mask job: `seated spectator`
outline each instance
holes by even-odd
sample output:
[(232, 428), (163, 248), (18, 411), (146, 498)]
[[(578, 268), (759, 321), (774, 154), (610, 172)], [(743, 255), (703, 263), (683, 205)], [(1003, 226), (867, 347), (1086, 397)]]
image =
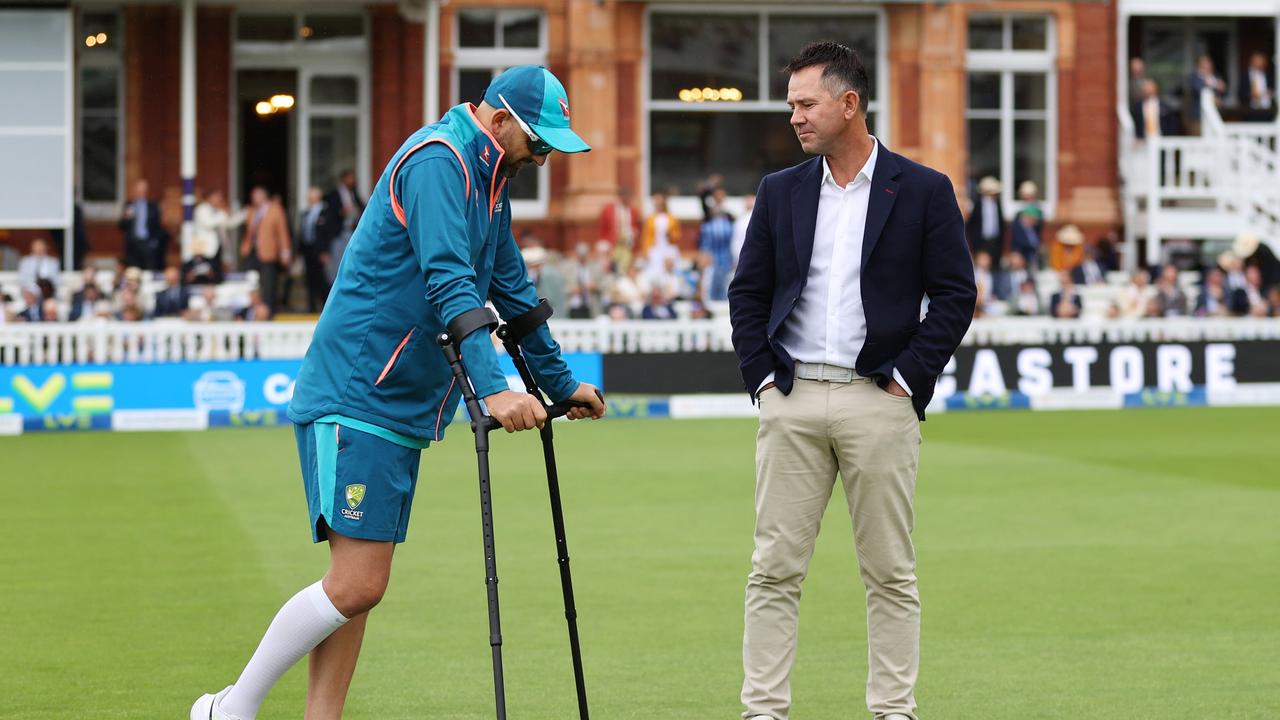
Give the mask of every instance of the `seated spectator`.
[[(568, 317), (578, 319), (588, 319), (595, 316), (601, 308), (601, 292), (606, 283), (608, 275), (607, 265), (603, 265), (591, 256), (590, 246), (584, 242), (580, 242), (576, 245), (573, 257), (567, 263), (568, 280), (566, 289), (568, 308)], [(607, 245), (603, 248), (607, 255)]]
[(1078, 318), (1083, 308), (1082, 299), (1072, 279), (1072, 274), (1065, 270), (1059, 273), (1060, 290), (1051, 296), (1050, 311), (1053, 317), (1061, 319)]
[(711, 319), (713, 315), (700, 300), (694, 300), (690, 306), (689, 315), (690, 319), (702, 320), (703, 319)]
[(1013, 254), (1020, 255), (1023, 259), (1025, 266), (1035, 268), (1039, 266), (1042, 242), (1043, 224), (1041, 210), (1035, 206), (1030, 206), (1019, 211), (1012, 226), (1012, 246)]
[(141, 308), (135, 304), (130, 304), (123, 307), (119, 316), (119, 320), (126, 322), (138, 322), (146, 318)]
[(627, 305), (620, 303), (611, 303), (606, 308), (604, 313), (610, 320), (628, 320), (633, 318), (633, 314)]
[(535, 238), (522, 252), (528, 271), (529, 278), (534, 284), (539, 297), (547, 299), (552, 308), (558, 311), (566, 308), (568, 303), (565, 279), (549, 252)]
[(1026, 257), (1017, 252), (1008, 254), (1005, 261), (1007, 267), (1002, 271), (996, 272), (993, 279), (994, 285), (993, 290), (995, 295), (998, 299), (1007, 301), (1016, 294), (1024, 281), (1030, 280), (1034, 288), (1034, 276), (1028, 268)]
[(1035, 316), (1041, 314), (1040, 299), (1034, 281), (1029, 278), (1024, 280), (1018, 285), (1018, 289), (1011, 301), (1011, 314), (1021, 316)]
[(131, 309), (136, 310), (139, 315), (138, 319), (145, 319), (145, 314), (140, 293), (127, 283), (117, 294), (115, 301), (117, 319), (125, 319), (126, 310)]
[(642, 310), (641, 318), (648, 320), (673, 320), (677, 318), (674, 308), (661, 288), (655, 286), (650, 290), (649, 299)]
[(57, 300), (53, 297), (47, 297), (40, 303), (40, 313), (39, 320), (42, 322), (58, 322), (60, 319), (60, 308)]
[(30, 322), (39, 322), (41, 318), (41, 299), (39, 290), (36, 288), (23, 286), (21, 292), (24, 309), (16, 314), (15, 319), (19, 321)]
[(686, 299), (692, 297), (692, 289), (687, 286), (684, 277), (678, 267), (678, 257), (668, 255), (663, 257), (661, 267), (651, 269), (646, 279), (648, 287), (660, 289), (666, 299)]
[(72, 298), (68, 320), (72, 322), (92, 319), (95, 315), (97, 305), (105, 299), (96, 282), (87, 281), (82, 290), (75, 293)]
[(1280, 285), (1270, 287), (1267, 293), (1267, 300), (1269, 307), (1269, 317), (1280, 317)]
[(1245, 270), (1246, 282), (1245, 290), (1247, 303), (1247, 315), (1251, 317), (1267, 317), (1272, 313), (1262, 286), (1262, 275), (1260, 269), (1255, 265), (1251, 265)]
[(1200, 293), (1194, 313), (1197, 317), (1222, 316), (1232, 315), (1230, 295), (1225, 288), (1224, 274), (1220, 269), (1214, 268), (1206, 273), (1204, 286)]
[(237, 319), (248, 322), (263, 322), (271, 320), (272, 316), (270, 308), (264, 300), (259, 290), (256, 288), (250, 291), (248, 305), (236, 314)]
[(188, 292), (181, 282), (181, 277), (179, 268), (175, 266), (169, 266), (164, 270), (165, 286), (156, 296), (155, 301), (154, 317), (182, 316), (188, 308)]
[(218, 303), (216, 288), (212, 286), (204, 286), (200, 293), (200, 300), (199, 307), (189, 309), (186, 314), (186, 320), (197, 322), (226, 322), (235, 319), (235, 314), (230, 308)]
[(1179, 317), (1188, 315), (1188, 301), (1185, 294), (1178, 284), (1178, 268), (1170, 263), (1162, 266), (1160, 279), (1156, 282), (1156, 294), (1164, 317)]
[(634, 263), (627, 269), (625, 274), (615, 279), (609, 291), (610, 305), (622, 304), (628, 308), (628, 317), (634, 317), (641, 312), (644, 302), (644, 297), (641, 285), (640, 273), (642, 269), (643, 263)]
[(1070, 270), (1079, 265), (1083, 258), (1084, 235), (1074, 224), (1068, 224), (1059, 229), (1055, 236), (1056, 241), (1050, 251), (1050, 265), (1055, 271)]
[(35, 291), (40, 280), (46, 280), (54, 286), (55, 290), (60, 280), (60, 267), (58, 261), (50, 256), (47, 241), (42, 238), (37, 238), (31, 241), (29, 254), (21, 258), (18, 265), (18, 277), (20, 286)]
[(1117, 247), (1120, 243), (1120, 239), (1116, 231), (1112, 230), (1098, 240), (1094, 247), (1096, 260), (1104, 273), (1120, 270), (1120, 256)]
[(1148, 305), (1148, 300), (1153, 297), (1155, 293), (1149, 282), (1149, 273), (1144, 269), (1138, 269), (1132, 273), (1130, 283), (1123, 292), (1120, 304), (1122, 317), (1133, 318), (1139, 318), (1147, 315)]
[(1157, 319), (1164, 317), (1164, 309), (1160, 297), (1154, 294), (1147, 298), (1144, 308), (1142, 318)]
[(1091, 245), (1085, 245), (1083, 249), (1083, 256), (1080, 264), (1071, 270), (1073, 281), (1079, 285), (1100, 285), (1106, 282), (1105, 269), (1097, 258), (1097, 249)]
[(994, 298), (993, 290), (994, 286), (994, 280), (991, 270), (991, 255), (985, 250), (979, 249), (974, 256), (974, 272), (977, 295), (975, 310), (975, 317), (984, 317), (988, 315), (991, 302)]

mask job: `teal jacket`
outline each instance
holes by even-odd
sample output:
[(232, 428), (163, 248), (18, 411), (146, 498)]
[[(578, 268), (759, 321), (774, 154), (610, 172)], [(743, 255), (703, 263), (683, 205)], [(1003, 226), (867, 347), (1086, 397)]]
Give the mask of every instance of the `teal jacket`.
[[(287, 415), (301, 425), (329, 415), (348, 416), (421, 441), (440, 440), (461, 396), (435, 337), (455, 318), (491, 300), (501, 316), (509, 319), (534, 307), (539, 300), (512, 234), (506, 179), (497, 170), (504, 151), (481, 124), (469, 104), (451, 108), (440, 121), (417, 131), (397, 150), (383, 172), (344, 253), (335, 282), (302, 365)], [(554, 402), (569, 398), (577, 386), (545, 324), (525, 338), (521, 346), (541, 387)], [(509, 388), (489, 334), (477, 330), (461, 342), (463, 361), (479, 398)]]

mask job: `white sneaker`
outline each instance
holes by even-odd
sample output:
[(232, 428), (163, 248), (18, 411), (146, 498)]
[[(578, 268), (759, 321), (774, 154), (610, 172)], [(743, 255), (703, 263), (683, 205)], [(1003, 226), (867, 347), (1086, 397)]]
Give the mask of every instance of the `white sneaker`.
[(222, 699), (230, 690), (232, 685), (215, 694), (206, 694), (197, 699), (191, 708), (190, 720), (238, 720), (238, 719), (221, 711), (218, 706)]
[(913, 720), (910, 716), (904, 714), (896, 713), (892, 713), (884, 716), (881, 720)]

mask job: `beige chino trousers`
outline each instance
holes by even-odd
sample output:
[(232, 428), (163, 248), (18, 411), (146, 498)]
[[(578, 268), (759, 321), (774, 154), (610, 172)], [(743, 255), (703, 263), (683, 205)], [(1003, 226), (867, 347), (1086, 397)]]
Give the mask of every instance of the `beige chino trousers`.
[(867, 379), (858, 378), (848, 384), (797, 379), (789, 397), (772, 387), (760, 396), (760, 426), (757, 439), (757, 465), (755, 548), (746, 590), (743, 656), (745, 677), (741, 697), (747, 719), (758, 715), (787, 720), (791, 703), (790, 672), (795, 658), (801, 590), (825, 510), (840, 474), (852, 521), (861, 577), (866, 589), (869, 670), (866, 692), (867, 706), (876, 717), (895, 712), (915, 717), (914, 689), (919, 665), (920, 610), (912, 540), (914, 495), (921, 433), (911, 399), (892, 396)]

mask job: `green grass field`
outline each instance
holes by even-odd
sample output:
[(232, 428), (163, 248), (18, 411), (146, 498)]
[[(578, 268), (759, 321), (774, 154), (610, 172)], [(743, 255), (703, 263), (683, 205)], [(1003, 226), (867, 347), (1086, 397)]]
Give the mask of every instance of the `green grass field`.
[[(1142, 718), (1280, 718), (1280, 409), (1179, 409), (1149, 411), (938, 415), (926, 423), (917, 502), (917, 541), (924, 619), (920, 703), (923, 720)], [(0, 718), (184, 718), (194, 697), (232, 682), (279, 604), (323, 573), (327, 551), (311, 544), (290, 429), (160, 434), (50, 434), (0, 439), (4, 504), (0, 574)], [(558, 426), (558, 446), (593, 717), (603, 720), (730, 720), (738, 716), (742, 598), (751, 547), (754, 421), (608, 421)], [(426, 452), (409, 540), (397, 553), (391, 588), (372, 618), (346, 716), (355, 719), (429, 718), (477, 719), (493, 717), (474, 454), (466, 427), (453, 426), (450, 440)], [(546, 493), (536, 435), (494, 438), (495, 503), (510, 716), (518, 720), (568, 720), (576, 715)], [(794, 676), (794, 720), (864, 718), (865, 620), (845, 503), (832, 502), (806, 587), (800, 649)], [(306, 671), (296, 667), (267, 699), (261, 718), (300, 718)]]

